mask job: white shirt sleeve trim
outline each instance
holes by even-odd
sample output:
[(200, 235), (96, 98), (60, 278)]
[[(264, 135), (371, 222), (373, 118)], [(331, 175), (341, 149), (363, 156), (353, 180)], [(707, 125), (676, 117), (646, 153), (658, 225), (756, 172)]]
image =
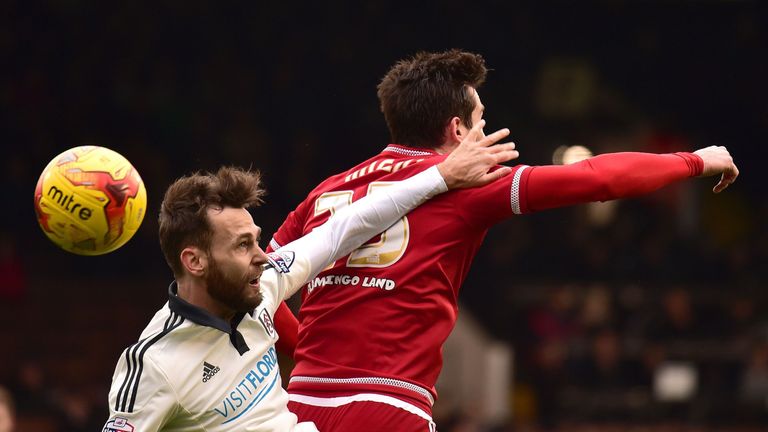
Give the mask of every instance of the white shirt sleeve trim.
[(523, 173), (525, 169), (530, 167), (524, 165), (519, 168), (515, 173), (513, 179), (510, 192), (511, 206), (512, 210), (514, 214), (518, 215), (522, 214), (521, 208), (520, 197), (520, 181)]
[(325, 398), (289, 393), (289, 400), (311, 406), (335, 408), (355, 402), (373, 402), (382, 403), (402, 409), (423, 419), (431, 423), (433, 421), (430, 415), (420, 408), (404, 401), (393, 397), (372, 393), (365, 393), (357, 394), (350, 396)]

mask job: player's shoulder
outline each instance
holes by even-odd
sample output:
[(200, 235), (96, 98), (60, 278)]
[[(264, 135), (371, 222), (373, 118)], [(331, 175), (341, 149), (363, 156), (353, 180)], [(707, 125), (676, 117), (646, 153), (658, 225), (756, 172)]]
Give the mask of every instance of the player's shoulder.
[(334, 190), (344, 185), (344, 179), (348, 171), (344, 171), (328, 177), (316, 186), (308, 195), (308, 197), (316, 196), (329, 191)]
[(349, 184), (345, 180), (350, 170), (346, 170), (330, 176), (325, 179), (312, 189), (307, 195), (302, 204), (307, 206), (307, 203), (314, 203), (318, 197), (329, 192), (346, 189), (351, 189)]
[[(128, 346), (123, 352), (119, 360), (113, 376), (109, 396), (110, 406), (115, 412), (128, 413), (141, 411), (160, 394), (172, 397), (167, 390), (169, 383), (173, 386), (180, 382), (178, 369), (179, 359), (188, 357), (186, 352), (179, 353), (177, 348), (190, 339), (190, 335), (179, 335), (179, 329), (184, 327), (186, 319), (177, 313), (170, 311), (167, 306), (157, 312), (136, 342)], [(169, 349), (168, 342), (172, 342), (175, 346)]]
[(143, 402), (136, 402), (138, 394), (144, 395), (139, 400), (148, 400), (147, 394), (151, 394), (158, 386), (162, 386), (169, 380), (174, 382), (179, 358), (186, 353), (179, 353), (178, 348), (192, 337), (188, 334), (181, 334), (187, 320), (179, 314), (171, 311), (166, 307), (157, 313), (142, 333), (139, 340), (125, 348), (118, 361), (113, 378), (110, 393), (110, 399), (119, 401), (120, 408), (114, 408), (120, 411), (133, 411), (134, 403), (141, 407)]
[(444, 160), (446, 156), (426, 151), (422, 152), (403, 147), (403, 151), (407, 150), (415, 153), (402, 153), (389, 151), (391, 144), (385, 151), (356, 165), (349, 169), (328, 177), (311, 191), (308, 197), (308, 201), (327, 192), (342, 190), (353, 190), (366, 187), (370, 183), (376, 181), (397, 181), (404, 180)]
[(157, 311), (156, 313), (142, 332), (137, 341), (126, 348), (124, 352), (140, 354), (146, 357), (153, 357), (162, 352), (164, 347), (176, 340), (183, 338), (180, 334), (187, 320), (181, 315), (170, 310), (167, 303), (164, 307)]

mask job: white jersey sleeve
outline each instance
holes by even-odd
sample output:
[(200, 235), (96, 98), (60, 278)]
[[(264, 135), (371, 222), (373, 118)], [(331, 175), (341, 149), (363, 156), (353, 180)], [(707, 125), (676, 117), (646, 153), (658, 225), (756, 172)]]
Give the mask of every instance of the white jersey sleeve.
[(282, 249), (268, 254), (268, 263), (261, 277), (261, 282), (262, 291), (264, 295), (263, 306), (269, 310), (272, 316), (277, 308), (285, 298), (289, 297), (309, 280), (310, 273), (312, 270), (312, 266), (307, 256), (299, 252), (295, 252), (294, 249)]
[(329, 220), (306, 235), (284, 246), (277, 251), (270, 254), (270, 263), (277, 271), (286, 275), (293, 272), (278, 300), (282, 300), (292, 295), (309, 280), (330, 264), (349, 253), (377, 234), (385, 230), (399, 219), (433, 196), (448, 190), (444, 180), (437, 167), (434, 166), (406, 180), (394, 183), (389, 187), (378, 190), (336, 212)]
[(153, 361), (151, 357), (142, 355), (141, 347), (146, 344), (145, 340), (133, 346), (126, 349), (121, 356), (112, 379), (112, 386), (109, 393), (109, 401), (110, 417), (102, 430), (111, 432), (136, 431), (151, 431), (161, 430), (166, 423), (175, 416), (180, 408), (177, 397), (165, 374)]

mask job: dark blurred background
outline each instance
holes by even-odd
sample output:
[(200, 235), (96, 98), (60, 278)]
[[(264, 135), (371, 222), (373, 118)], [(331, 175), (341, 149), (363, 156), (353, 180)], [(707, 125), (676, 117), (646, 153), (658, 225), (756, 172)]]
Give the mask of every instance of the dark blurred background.
[[(113, 368), (123, 348), (134, 342), (153, 313), (163, 304), (171, 277), (158, 247), (156, 217), (163, 191), (172, 180), (190, 171), (232, 164), (262, 169), (269, 192), (266, 206), (253, 212), (266, 238), (319, 181), (376, 153), (388, 143), (388, 131), (378, 108), (375, 86), (393, 62), (422, 50), (461, 48), (483, 54), (492, 70), (481, 91), (489, 131), (508, 126), (526, 165), (552, 164), (556, 149), (580, 144), (595, 153), (626, 150), (660, 152), (692, 150), (711, 145), (727, 145), (742, 171), (737, 183), (720, 196), (710, 193), (715, 179), (695, 180), (642, 198), (605, 205), (588, 205), (514, 218), (492, 230), (461, 293), (462, 310), (475, 316), (489, 334), (515, 348), (515, 368), (509, 417), (501, 424), (487, 425), (468, 409), (434, 410), (443, 431), (528, 430), (627, 430), (639, 424), (652, 430), (762, 430), (768, 419), (768, 206), (763, 175), (768, 134), (768, 7), (759, 1), (409, 2), (100, 2), (62, 0), (45, 3), (12, 1), (0, 5), (0, 135), (4, 204), (0, 229), (0, 383), (14, 395), (21, 431), (99, 431), (107, 417), (106, 399)], [(77, 257), (56, 248), (38, 228), (32, 204), (34, 187), (41, 170), (57, 153), (82, 144), (104, 145), (122, 153), (139, 169), (149, 191), (148, 215), (136, 236), (120, 250), (101, 257)], [(667, 395), (660, 381), (670, 369), (673, 378), (693, 374), (696, 384), (684, 396)]]

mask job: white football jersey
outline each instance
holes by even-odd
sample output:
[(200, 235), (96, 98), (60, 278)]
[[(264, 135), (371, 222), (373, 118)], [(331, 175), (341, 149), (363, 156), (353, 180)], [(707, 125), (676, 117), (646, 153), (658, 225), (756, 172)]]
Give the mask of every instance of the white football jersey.
[(316, 430), (311, 423), (296, 429), (296, 416), (287, 410), (288, 397), (282, 386), (274, 343), (279, 339), (271, 318), (290, 287), (301, 284), (309, 275), (309, 262), (289, 251), (270, 254), (270, 263), (260, 278), (264, 302), (251, 313), (243, 315), (234, 329), (226, 322), (176, 296), (176, 282), (169, 287), (169, 301), (155, 315), (136, 343), (124, 351), (117, 365), (109, 395), (110, 418), (102, 431), (139, 432), (162, 430), (167, 431), (271, 431)]

